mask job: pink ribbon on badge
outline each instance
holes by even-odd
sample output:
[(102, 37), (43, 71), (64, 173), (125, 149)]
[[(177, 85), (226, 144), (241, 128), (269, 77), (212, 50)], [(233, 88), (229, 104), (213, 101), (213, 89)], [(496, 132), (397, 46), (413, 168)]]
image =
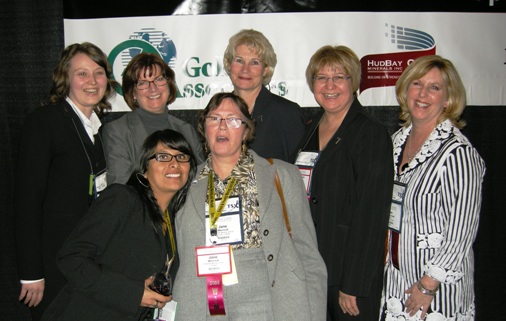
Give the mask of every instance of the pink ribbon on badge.
[(209, 310), (211, 315), (225, 315), (224, 300), (223, 294), (222, 275), (221, 274), (217, 275), (210, 275), (206, 277), (208, 302)]

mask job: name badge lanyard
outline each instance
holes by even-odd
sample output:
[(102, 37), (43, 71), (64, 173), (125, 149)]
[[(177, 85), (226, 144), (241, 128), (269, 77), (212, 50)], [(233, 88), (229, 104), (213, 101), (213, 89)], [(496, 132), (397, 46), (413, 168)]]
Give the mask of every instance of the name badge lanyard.
[(93, 200), (98, 196), (96, 191), (95, 188), (95, 180), (96, 176), (94, 173), (92, 163), (89, 155), (84, 144), (84, 142), (79, 131), (75, 122), (73, 118), (72, 120), (73, 124), (81, 143), (83, 149), (87, 158), (90, 167), (89, 186), (89, 191), (88, 189), (89, 195), (89, 204)]
[(211, 172), (210, 170), (208, 178), (208, 201), (209, 209), (210, 227), (211, 235), (217, 235), (217, 222), (222, 213), (225, 206), (231, 194), (236, 183), (236, 179), (233, 177), (230, 178), (217, 210), (216, 208), (215, 199), (214, 176), (212, 170)]
[[(305, 151), (307, 146), (313, 137), (314, 134), (319, 127), (319, 125), (323, 117), (321, 117), (318, 122), (318, 123), (312, 131), (305, 143), (298, 151), (297, 156), (295, 163), (298, 166), (304, 181), (308, 202), (311, 194), (312, 178), (314, 168), (324, 149), (315, 151)], [(307, 156), (302, 154), (307, 154), (312, 159), (308, 164)], [(303, 164), (298, 163), (300, 159), (304, 159)]]
[(169, 270), (172, 263), (176, 255), (176, 250), (177, 252), (176, 245), (174, 235), (170, 218), (168, 211), (169, 210), (165, 210), (164, 215), (164, 220), (165, 224), (169, 237), (171, 248), (171, 254), (172, 254), (168, 261), (167, 266), (167, 271)]
[[(208, 177), (208, 192), (209, 218), (210, 229), (211, 235), (217, 235), (217, 222), (222, 213), (225, 206), (233, 190), (237, 180), (233, 177), (231, 177), (228, 182), (218, 208), (216, 209), (215, 199), (214, 176), (211, 170)], [(208, 275), (206, 278), (207, 290), (208, 306), (211, 315), (225, 315), (222, 275)]]

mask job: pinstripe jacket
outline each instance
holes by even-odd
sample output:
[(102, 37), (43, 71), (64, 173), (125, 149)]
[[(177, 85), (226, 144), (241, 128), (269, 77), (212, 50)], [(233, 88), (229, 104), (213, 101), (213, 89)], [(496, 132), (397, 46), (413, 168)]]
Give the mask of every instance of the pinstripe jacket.
[(402, 158), (402, 150), (412, 127), (402, 128), (393, 135), (396, 181), (407, 184), (403, 206), (402, 226), (399, 242), (399, 270), (393, 267), (388, 260), (385, 270), (386, 284), (384, 300), (388, 300), (387, 313), (394, 317), (398, 314), (395, 307), (408, 298), (403, 292), (426, 274), (441, 282), (441, 287), (431, 304), (432, 314), (441, 314), (448, 318), (456, 318), (474, 315), (474, 297), (473, 282), (474, 260), (472, 246), (477, 232), (480, 212), (482, 183), (485, 171), (485, 164), (478, 153), (464, 135), (448, 119), (436, 127), (425, 142), (420, 151), (403, 172), (398, 175), (398, 166)]

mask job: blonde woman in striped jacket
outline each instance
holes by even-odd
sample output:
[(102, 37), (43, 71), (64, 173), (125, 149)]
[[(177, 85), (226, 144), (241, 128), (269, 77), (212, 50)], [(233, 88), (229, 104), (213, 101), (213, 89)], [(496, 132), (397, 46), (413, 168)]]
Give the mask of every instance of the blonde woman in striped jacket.
[(455, 68), (450, 61), (439, 56), (425, 56), (418, 59), (406, 68), (396, 85), (397, 98), (401, 108), (401, 119), (405, 121), (402, 128), (393, 135), (395, 172), (395, 184), (390, 221), (389, 248), (386, 266), (382, 301), (381, 320), (463, 320), (474, 320), (475, 311), (473, 282), (474, 260), (472, 246), (477, 232), (481, 202), (482, 183), (485, 172), (485, 164), (480, 156), (460, 130), (464, 124), (460, 118), (466, 103), (465, 89)]

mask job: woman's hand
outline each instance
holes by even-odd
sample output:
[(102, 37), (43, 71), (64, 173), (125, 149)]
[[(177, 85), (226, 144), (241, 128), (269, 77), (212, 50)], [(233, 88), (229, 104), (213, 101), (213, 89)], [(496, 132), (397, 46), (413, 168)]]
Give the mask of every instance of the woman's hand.
[(144, 293), (141, 302), (140, 306), (152, 308), (163, 308), (167, 302), (171, 301), (172, 300), (172, 296), (165, 296), (156, 292), (152, 290), (148, 287), (152, 282), (154, 277), (152, 276), (145, 280), (145, 284)]
[[(421, 308), (422, 312), (419, 319), (424, 319), (430, 305), (434, 297), (430, 295), (422, 293), (418, 288), (417, 282), (413, 284), (410, 288), (405, 291), (406, 294), (410, 294), (410, 297), (406, 300), (405, 307), (405, 312), (412, 316), (416, 314)], [(439, 282), (426, 275), (419, 280), (425, 288), (430, 289), (437, 289), (439, 286)]]
[(40, 281), (31, 283), (23, 283), (21, 286), (21, 290), (20, 295), (18, 299), (20, 301), (24, 299), (23, 303), (30, 307), (34, 307), (38, 305), (42, 300), (45, 286), (45, 279)]
[(339, 304), (344, 314), (349, 314), (352, 316), (358, 316), (359, 314), (359, 310), (356, 301), (356, 296), (349, 295), (339, 291)]

